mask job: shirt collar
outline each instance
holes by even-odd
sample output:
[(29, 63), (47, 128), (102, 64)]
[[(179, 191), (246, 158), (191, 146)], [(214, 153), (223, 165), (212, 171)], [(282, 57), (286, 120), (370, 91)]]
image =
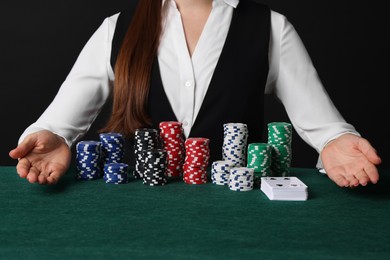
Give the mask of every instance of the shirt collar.
[[(236, 8), (239, 3), (239, 0), (223, 0), (225, 3), (235, 8)], [(171, 1), (169, 0), (162, 0), (162, 4), (163, 6), (166, 1)]]

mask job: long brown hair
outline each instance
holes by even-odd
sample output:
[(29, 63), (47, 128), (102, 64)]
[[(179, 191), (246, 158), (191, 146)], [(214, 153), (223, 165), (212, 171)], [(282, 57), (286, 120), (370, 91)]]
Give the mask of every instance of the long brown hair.
[(99, 131), (104, 132), (118, 132), (127, 135), (134, 133), (135, 129), (152, 124), (147, 112), (147, 104), (149, 91), (150, 77), (153, 63), (156, 57), (161, 31), (161, 9), (162, 1), (154, 0), (139, 0), (138, 4), (118, 55), (115, 67), (115, 78), (113, 92), (113, 100), (111, 116), (105, 127)]

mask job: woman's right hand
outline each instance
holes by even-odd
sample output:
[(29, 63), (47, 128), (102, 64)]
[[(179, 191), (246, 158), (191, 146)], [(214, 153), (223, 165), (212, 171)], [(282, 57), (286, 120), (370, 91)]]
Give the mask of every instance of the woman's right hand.
[(25, 139), (14, 149), (9, 152), (10, 157), (19, 160), (16, 168), (17, 172), (21, 178), (26, 178), (31, 183), (39, 182), (41, 184), (56, 184), (62, 175), (63, 176), (69, 168), (71, 160), (71, 151), (69, 147), (61, 137), (47, 130), (43, 130), (31, 134), (25, 137)]

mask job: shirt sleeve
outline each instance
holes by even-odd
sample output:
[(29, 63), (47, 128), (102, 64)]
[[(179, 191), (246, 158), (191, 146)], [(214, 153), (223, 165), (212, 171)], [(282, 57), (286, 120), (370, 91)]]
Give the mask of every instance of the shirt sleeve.
[(118, 13), (110, 17), (106, 18), (84, 46), (70, 72), (60, 87), (58, 92), (53, 100), (40, 117), (23, 132), (19, 139), (19, 143), (29, 134), (44, 129), (49, 130), (65, 139), (66, 143), (70, 146), (78, 139), (86, 133), (104, 105), (110, 93), (114, 75), (110, 62), (111, 44)]
[[(272, 11), (271, 16), (271, 25), (272, 23), (269, 57), (270, 57), (270, 69), (266, 89), (266, 94), (275, 93), (277, 97), (281, 101), (294, 128), (301, 138), (319, 153), (328, 142), (345, 133), (359, 134), (352, 125), (346, 122), (333, 103), (321, 82), (316, 70), (299, 36), (290, 22), (282, 15), (276, 12)], [(322, 167), (320, 159), (317, 164), (317, 167)]]

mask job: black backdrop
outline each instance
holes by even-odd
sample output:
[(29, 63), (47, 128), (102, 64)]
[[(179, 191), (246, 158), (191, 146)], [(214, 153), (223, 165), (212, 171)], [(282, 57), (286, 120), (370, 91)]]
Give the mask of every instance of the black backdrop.
[[(376, 0), (368, 1), (351, 1), (341, 0), (325, 1), (299, 0), (263, 0), (274, 10), (286, 15), (296, 29), (303, 40), (323, 83), (337, 107), (347, 120), (376, 147), (383, 160), (381, 167), (388, 168), (389, 148), (389, 131), (385, 126), (388, 117), (389, 87), (388, 75), (389, 45), (389, 33), (385, 1)], [(85, 0), (48, 1), (50, 0), (24, 1), (0, 1), (0, 35), (0, 77), (1, 91), (0, 98), (1, 128), (0, 165), (15, 165), (16, 162), (8, 157), (8, 151), (16, 145), (19, 136), (28, 125), (37, 119), (51, 101), (73, 64), (83, 46), (105, 17), (113, 14), (124, 8), (129, 0), (113, 0), (109, 1)], [(317, 159), (317, 153), (295, 134), (293, 138), (293, 166), (302, 167), (314, 167)], [(288, 120), (282, 105), (272, 97), (266, 97), (266, 122)], [(96, 129), (104, 123), (104, 113), (96, 121), (85, 139), (96, 137)]]

